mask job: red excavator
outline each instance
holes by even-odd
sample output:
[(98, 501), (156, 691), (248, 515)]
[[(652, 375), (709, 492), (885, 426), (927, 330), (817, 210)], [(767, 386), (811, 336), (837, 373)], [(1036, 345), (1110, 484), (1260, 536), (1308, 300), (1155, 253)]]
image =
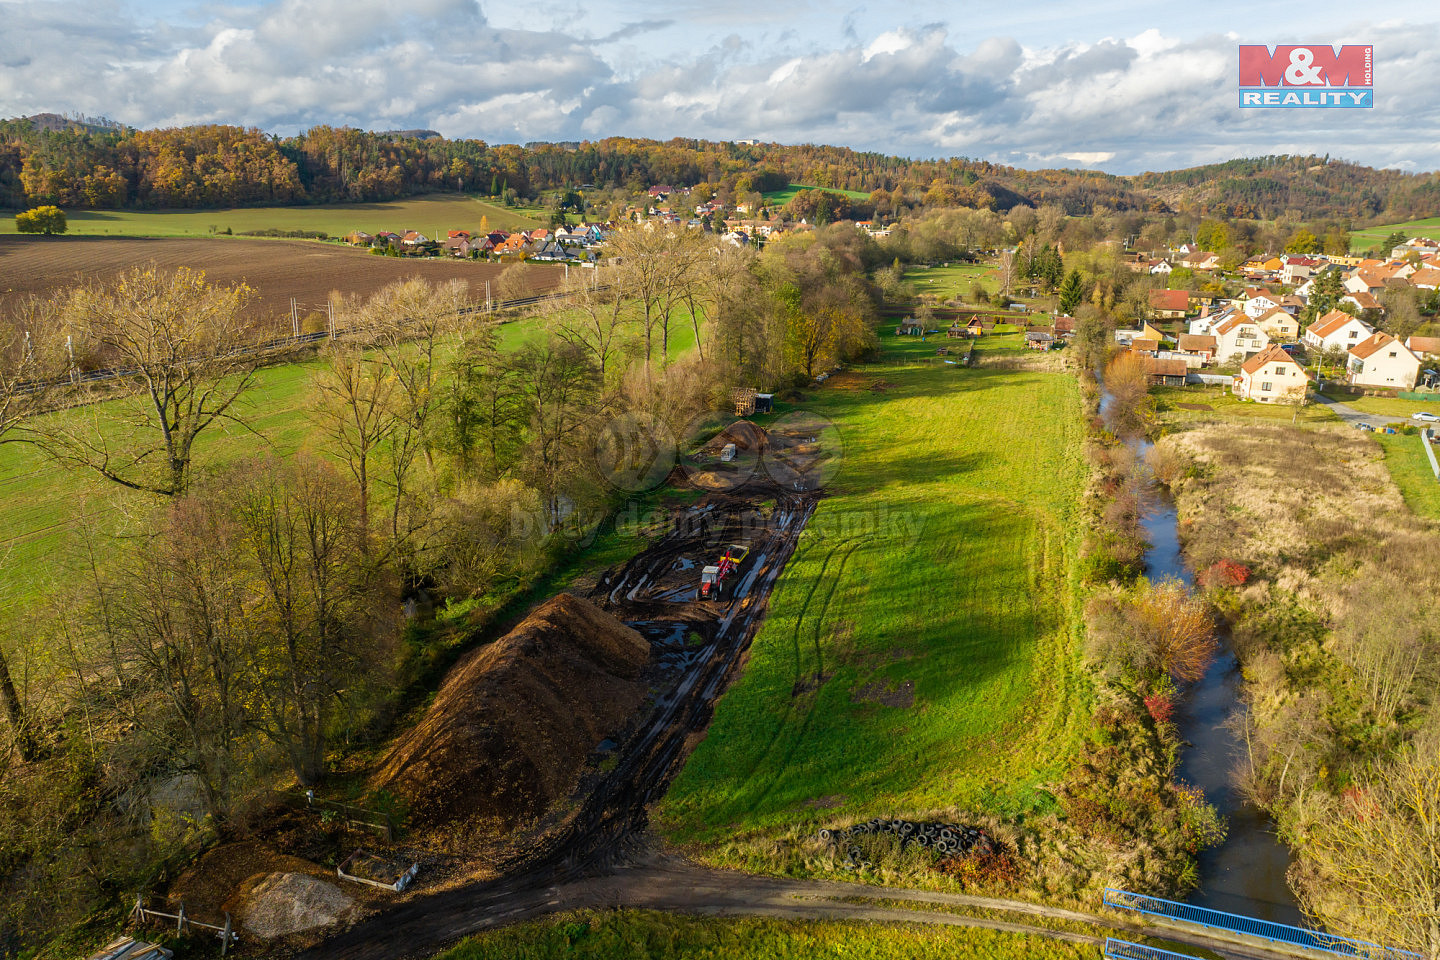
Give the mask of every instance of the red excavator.
[(703, 600), (719, 598), (724, 579), (736, 569), (748, 554), (749, 546), (740, 544), (731, 544), (725, 548), (717, 564), (706, 566), (702, 569), (700, 587), (700, 598)]

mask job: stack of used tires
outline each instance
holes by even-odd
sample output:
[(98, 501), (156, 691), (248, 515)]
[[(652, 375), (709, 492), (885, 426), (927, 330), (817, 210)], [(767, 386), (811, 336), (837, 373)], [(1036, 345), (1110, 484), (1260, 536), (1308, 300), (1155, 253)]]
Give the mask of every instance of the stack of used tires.
[[(846, 828), (819, 830), (818, 837), (821, 841), (839, 848), (844, 847), (845, 841), (864, 836), (879, 835), (890, 835), (898, 839), (901, 850), (913, 845), (917, 845), (943, 856), (966, 855), (972, 853), (987, 855), (996, 852), (1000, 847), (1000, 843), (982, 829), (943, 823), (875, 818)], [(846, 866), (853, 868), (870, 867), (859, 846), (844, 848)]]

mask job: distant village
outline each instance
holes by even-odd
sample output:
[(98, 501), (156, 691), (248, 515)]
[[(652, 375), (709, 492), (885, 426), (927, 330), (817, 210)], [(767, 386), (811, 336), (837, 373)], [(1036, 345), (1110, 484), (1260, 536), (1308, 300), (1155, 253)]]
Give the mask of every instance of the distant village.
[[(343, 238), (349, 243), (404, 256), (439, 256), (535, 260), (542, 262), (594, 262), (608, 235), (616, 228), (616, 222), (608, 221), (510, 231), (498, 229), (477, 233), (462, 229), (448, 230), (445, 238), (431, 237), (415, 230), (366, 232), (356, 230)], [(806, 219), (788, 221), (779, 216), (759, 217), (744, 202), (729, 210), (711, 199), (689, 206), (690, 189), (658, 184), (648, 189), (648, 204), (627, 209), (624, 222), (655, 225), (679, 225), (718, 234), (735, 246), (759, 245), (774, 237), (815, 229)], [(857, 227), (881, 238), (889, 231), (867, 220), (857, 222)]]
[[(1287, 255), (1249, 259), (1237, 270), (1248, 284), (1238, 296), (1226, 299), (1180, 290), (1149, 290), (1149, 305), (1156, 320), (1181, 321), (1185, 331), (1169, 337), (1148, 321), (1139, 329), (1117, 331), (1117, 339), (1148, 361), (1154, 383), (1181, 384), (1194, 372), (1210, 366), (1240, 366), (1232, 381), (1237, 397), (1264, 402), (1300, 402), (1311, 384), (1309, 365), (1318, 373), (1330, 368), (1335, 379), (1363, 389), (1405, 391), (1440, 384), (1440, 337), (1411, 335), (1403, 341), (1375, 328), (1385, 311), (1379, 296), (1388, 288), (1403, 286), (1430, 291), (1440, 288), (1440, 242), (1417, 236), (1391, 249), (1388, 260), (1322, 255)], [(1219, 271), (1218, 256), (1186, 243), (1162, 260), (1131, 254), (1126, 261), (1130, 270), (1163, 276), (1180, 267), (1199, 275)], [(1301, 321), (1313, 298), (1325, 312), (1314, 311), (1303, 331)]]

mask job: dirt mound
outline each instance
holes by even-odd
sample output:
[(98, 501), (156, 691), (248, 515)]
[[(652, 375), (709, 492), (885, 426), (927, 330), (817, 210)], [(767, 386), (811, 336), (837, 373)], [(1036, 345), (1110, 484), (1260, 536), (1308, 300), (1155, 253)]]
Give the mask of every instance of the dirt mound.
[(637, 679), (650, 647), (640, 635), (588, 601), (564, 593), (549, 600), (503, 638), (463, 659), (451, 672), (422, 721), (400, 738), (381, 766), (374, 783), (409, 799), (412, 818), (419, 823), (438, 824), (464, 818), (483, 818), (499, 829), (509, 829), (534, 819), (573, 792), (585, 755), (640, 707), (647, 690)]
[(356, 902), (333, 883), (302, 873), (278, 872), (265, 875), (244, 895), (239, 912), (241, 928), (251, 935), (267, 939), (308, 931), (327, 926), (348, 918)]
[(301, 858), (280, 853), (268, 844), (253, 840), (222, 844), (208, 851), (173, 883), (167, 894), (172, 903), (184, 902), (188, 915), (203, 922), (219, 922), (225, 911), (239, 913), (238, 900), (232, 899), (247, 881), (277, 872), (308, 873), (318, 876), (331, 876), (324, 869)]
[(717, 456), (727, 444), (734, 443), (738, 451), (759, 451), (767, 445), (768, 438), (765, 430), (748, 420), (741, 420), (734, 423), (718, 434), (704, 446), (705, 451)]

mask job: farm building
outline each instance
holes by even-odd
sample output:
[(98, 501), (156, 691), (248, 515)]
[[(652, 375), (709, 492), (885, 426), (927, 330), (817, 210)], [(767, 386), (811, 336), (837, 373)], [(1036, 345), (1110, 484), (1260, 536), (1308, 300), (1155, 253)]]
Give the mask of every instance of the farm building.
[(896, 336), (905, 336), (910, 335), (915, 336), (924, 334), (924, 324), (916, 318), (908, 317), (901, 321), (896, 330)]
[(1162, 359), (1149, 356), (1141, 356), (1141, 363), (1150, 385), (1173, 386), (1184, 386), (1188, 372), (1185, 360), (1172, 358)]

